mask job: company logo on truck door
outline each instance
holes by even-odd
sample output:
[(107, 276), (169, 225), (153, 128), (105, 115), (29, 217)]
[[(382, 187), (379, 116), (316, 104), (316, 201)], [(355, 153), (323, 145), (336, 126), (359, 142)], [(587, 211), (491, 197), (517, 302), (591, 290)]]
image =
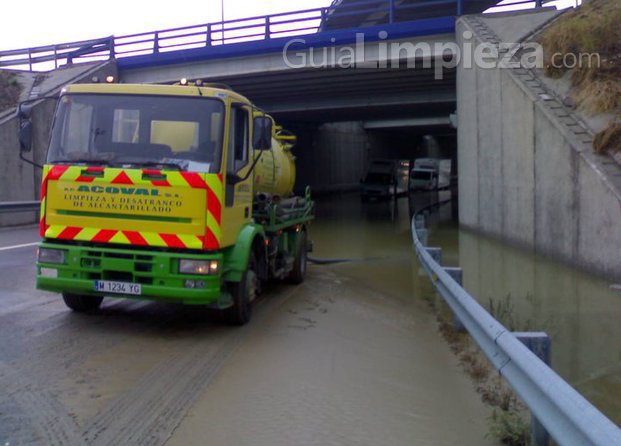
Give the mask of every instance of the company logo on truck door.
[(42, 236), (52, 238), (152, 246), (213, 250), (220, 248), (223, 187), (222, 175), (190, 172), (54, 165), (45, 167), (42, 181), (40, 232)]
[(80, 186), (77, 188), (77, 192), (84, 192), (103, 193), (112, 194), (135, 195), (156, 196), (160, 196), (160, 191), (157, 189), (137, 188), (125, 187), (114, 187), (110, 186), (106, 187), (94, 185), (95, 186)]

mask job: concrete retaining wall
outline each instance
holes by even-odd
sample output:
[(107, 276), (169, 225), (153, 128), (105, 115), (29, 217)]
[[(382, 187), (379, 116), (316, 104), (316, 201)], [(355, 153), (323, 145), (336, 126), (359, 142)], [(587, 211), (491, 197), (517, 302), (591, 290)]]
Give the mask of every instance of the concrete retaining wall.
[[(512, 243), (518, 244), (607, 276), (621, 278), (621, 263), (617, 260), (621, 249), (621, 169), (610, 157), (593, 154), (590, 134), (554, 94), (546, 89), (533, 72), (520, 69), (486, 69), (474, 67), (468, 70), (462, 66), (458, 69), (457, 80), (458, 110), (459, 208), (460, 224)], [(463, 33), (468, 30), (474, 33), (473, 45), (489, 40), (495, 33), (486, 27), (483, 19), (464, 17), (457, 24), (458, 43), (463, 46)]]
[[(17, 134), (19, 127), (19, 122), (17, 117), (11, 117), (0, 124), (0, 202), (37, 200), (35, 184), (35, 168), (19, 159), (19, 145), (17, 141)], [(5, 214), (0, 213), (0, 226), (33, 223), (37, 220), (34, 212), (25, 212), (27, 213)]]

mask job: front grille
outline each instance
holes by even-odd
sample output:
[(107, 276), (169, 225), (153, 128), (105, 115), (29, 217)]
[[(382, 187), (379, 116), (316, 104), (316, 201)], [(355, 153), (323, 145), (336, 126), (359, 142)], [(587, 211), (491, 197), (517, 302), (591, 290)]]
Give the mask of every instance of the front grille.
[(153, 284), (154, 280), (152, 274), (155, 269), (154, 265), (155, 257), (151, 255), (143, 254), (136, 254), (124, 252), (113, 252), (90, 249), (81, 252), (80, 265), (82, 272), (82, 276), (90, 280), (107, 280), (139, 283), (148, 285)]
[(134, 282), (134, 274), (130, 272), (118, 271), (103, 271), (102, 275), (104, 280), (109, 280), (127, 282)]

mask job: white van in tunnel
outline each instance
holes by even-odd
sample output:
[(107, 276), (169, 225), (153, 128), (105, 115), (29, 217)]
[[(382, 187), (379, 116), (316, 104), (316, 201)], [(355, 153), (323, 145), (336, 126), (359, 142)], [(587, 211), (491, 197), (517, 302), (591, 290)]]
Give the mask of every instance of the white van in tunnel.
[(450, 186), (451, 176), (451, 159), (420, 158), (415, 160), (413, 169), (410, 171), (409, 190), (433, 190), (446, 188)]

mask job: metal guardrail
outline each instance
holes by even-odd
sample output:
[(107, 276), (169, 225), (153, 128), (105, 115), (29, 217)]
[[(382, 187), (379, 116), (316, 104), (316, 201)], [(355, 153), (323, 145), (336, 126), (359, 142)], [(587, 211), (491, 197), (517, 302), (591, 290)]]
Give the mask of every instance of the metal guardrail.
[(16, 201), (14, 202), (0, 202), (0, 213), (11, 213), (20, 212), (35, 211), (39, 211), (40, 207), (40, 201)]
[[(128, 35), (116, 37), (112, 36), (96, 39), (5, 51), (0, 51), (0, 68), (18, 68), (32, 71), (43, 64), (45, 70), (51, 69), (52, 61), (54, 69), (64, 64), (97, 61), (222, 45), (227, 44), (312, 34), (321, 31), (325, 25), (331, 21), (358, 17), (361, 24), (372, 13), (374, 25), (395, 23), (402, 20), (400, 15), (412, 17), (407, 14), (412, 11), (426, 9), (424, 17), (429, 17), (429, 13), (438, 15), (434, 8), (454, 6), (455, 15), (462, 15), (467, 0), (430, 0), (408, 3), (395, 0), (383, 0), (378, 4), (378, 0), (361, 0), (351, 3), (341, 4), (336, 1), (329, 7), (311, 9), (175, 28)], [(542, 7), (541, 0), (516, 0), (516, 4), (523, 4), (533, 8)]]
[(533, 415), (545, 428), (556, 442), (562, 446), (571, 445), (581, 446), (592, 445), (602, 446), (621, 445), (621, 429), (608, 419), (549, 367), (545, 364), (506, 328), (496, 320), (471, 296), (463, 289), (439, 263), (435, 261), (430, 252), (437, 255), (440, 248), (430, 248), (423, 245), (419, 238), (428, 238), (421, 210), (413, 217), (411, 229), (414, 247), (421, 264), (429, 276), (435, 288), (445, 301), (500, 374), (507, 380), (517, 394), (526, 404)]

